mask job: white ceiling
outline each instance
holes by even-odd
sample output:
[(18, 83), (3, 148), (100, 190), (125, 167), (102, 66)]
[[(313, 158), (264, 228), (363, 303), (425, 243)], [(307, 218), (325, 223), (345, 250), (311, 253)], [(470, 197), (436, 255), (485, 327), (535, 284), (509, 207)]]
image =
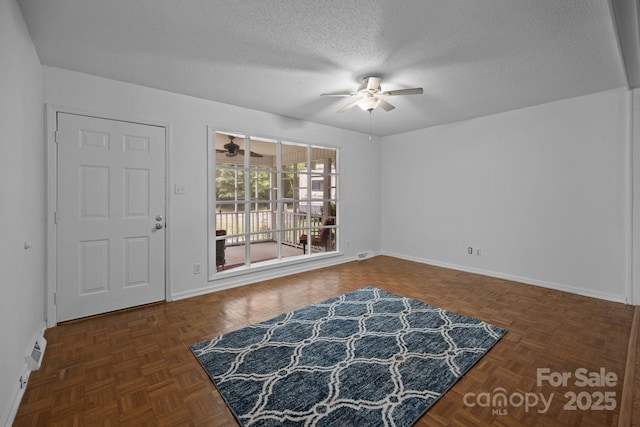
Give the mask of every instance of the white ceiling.
[(42, 64), (185, 94), (300, 119), (369, 133), (369, 114), (356, 107), (343, 113), (335, 112), (354, 99), (321, 97), (319, 93), (355, 90), (363, 76), (381, 75), (383, 90), (423, 87), (425, 94), (385, 98), (397, 107), (388, 113), (380, 109), (373, 112), (373, 134), (383, 136), (627, 86), (624, 63), (617, 40), (615, 22), (608, 0), (259, 0), (135, 0), (18, 0)]

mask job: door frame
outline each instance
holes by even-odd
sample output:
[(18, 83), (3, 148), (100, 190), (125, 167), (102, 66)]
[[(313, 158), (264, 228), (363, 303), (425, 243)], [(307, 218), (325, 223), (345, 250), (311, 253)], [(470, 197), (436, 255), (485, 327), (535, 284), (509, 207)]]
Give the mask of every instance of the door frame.
[(45, 114), (46, 132), (45, 145), (46, 167), (46, 218), (45, 235), (46, 239), (45, 258), (46, 265), (45, 282), (45, 313), (46, 323), (48, 328), (56, 326), (57, 318), (55, 295), (57, 288), (57, 227), (55, 221), (57, 202), (57, 168), (58, 164), (57, 157), (58, 153), (56, 140), (57, 122), (57, 113), (64, 113), (83, 116), (161, 127), (165, 129), (165, 225), (164, 269), (165, 273), (165, 301), (171, 301), (172, 286), (170, 270), (171, 262), (171, 241), (172, 229), (170, 225), (172, 217), (170, 184), (172, 180), (170, 175), (171, 127), (169, 123), (142, 119), (142, 120), (116, 116), (49, 104), (45, 104)]

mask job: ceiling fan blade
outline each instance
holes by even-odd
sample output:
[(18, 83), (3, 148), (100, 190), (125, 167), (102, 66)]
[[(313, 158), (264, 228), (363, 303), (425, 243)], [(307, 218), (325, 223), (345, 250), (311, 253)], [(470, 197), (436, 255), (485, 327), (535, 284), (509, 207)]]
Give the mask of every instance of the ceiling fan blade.
[(319, 96), (326, 96), (343, 97), (348, 97), (358, 95), (357, 93), (324, 93)]
[(352, 108), (362, 101), (362, 99), (359, 99), (349, 104), (342, 108), (343, 109), (338, 110), (339, 113), (343, 112), (351, 108)]
[(410, 89), (404, 89), (388, 91), (383, 92), (382, 95), (388, 96), (405, 95), (418, 94), (422, 94), (423, 92), (423, 88), (412, 88)]
[(388, 102), (382, 99), (380, 99), (379, 106), (387, 112), (392, 110), (396, 107), (394, 106)]
[[(234, 156), (238, 154), (244, 156), (246, 152), (244, 149), (240, 149), (238, 150), (232, 154)], [(261, 158), (264, 156), (260, 154), (250, 151), (250, 157)], [(229, 157), (229, 154), (228, 155)]]
[(216, 149), (216, 152), (219, 153), (224, 153), (228, 152), (226, 150)]
[(376, 92), (380, 87), (381, 79), (377, 77), (368, 77), (367, 80), (367, 90), (371, 92)]

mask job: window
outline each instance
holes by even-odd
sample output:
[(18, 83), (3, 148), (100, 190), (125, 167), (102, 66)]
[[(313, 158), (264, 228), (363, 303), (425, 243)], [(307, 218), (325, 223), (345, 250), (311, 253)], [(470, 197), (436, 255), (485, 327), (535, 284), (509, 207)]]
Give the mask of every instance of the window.
[(209, 265), (210, 279), (219, 273), (314, 256), (338, 250), (338, 180), (337, 149), (282, 141), (241, 134), (209, 130)]

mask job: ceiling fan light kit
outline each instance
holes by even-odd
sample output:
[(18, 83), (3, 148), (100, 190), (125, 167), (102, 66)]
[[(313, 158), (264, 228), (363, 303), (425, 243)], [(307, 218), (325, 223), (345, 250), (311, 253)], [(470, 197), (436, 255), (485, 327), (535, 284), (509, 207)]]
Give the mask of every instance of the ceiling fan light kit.
[(371, 111), (375, 109), (375, 108), (379, 106), (382, 100), (371, 95), (369, 95), (364, 97), (359, 101), (358, 101), (356, 105), (358, 105), (362, 110), (367, 111)]

